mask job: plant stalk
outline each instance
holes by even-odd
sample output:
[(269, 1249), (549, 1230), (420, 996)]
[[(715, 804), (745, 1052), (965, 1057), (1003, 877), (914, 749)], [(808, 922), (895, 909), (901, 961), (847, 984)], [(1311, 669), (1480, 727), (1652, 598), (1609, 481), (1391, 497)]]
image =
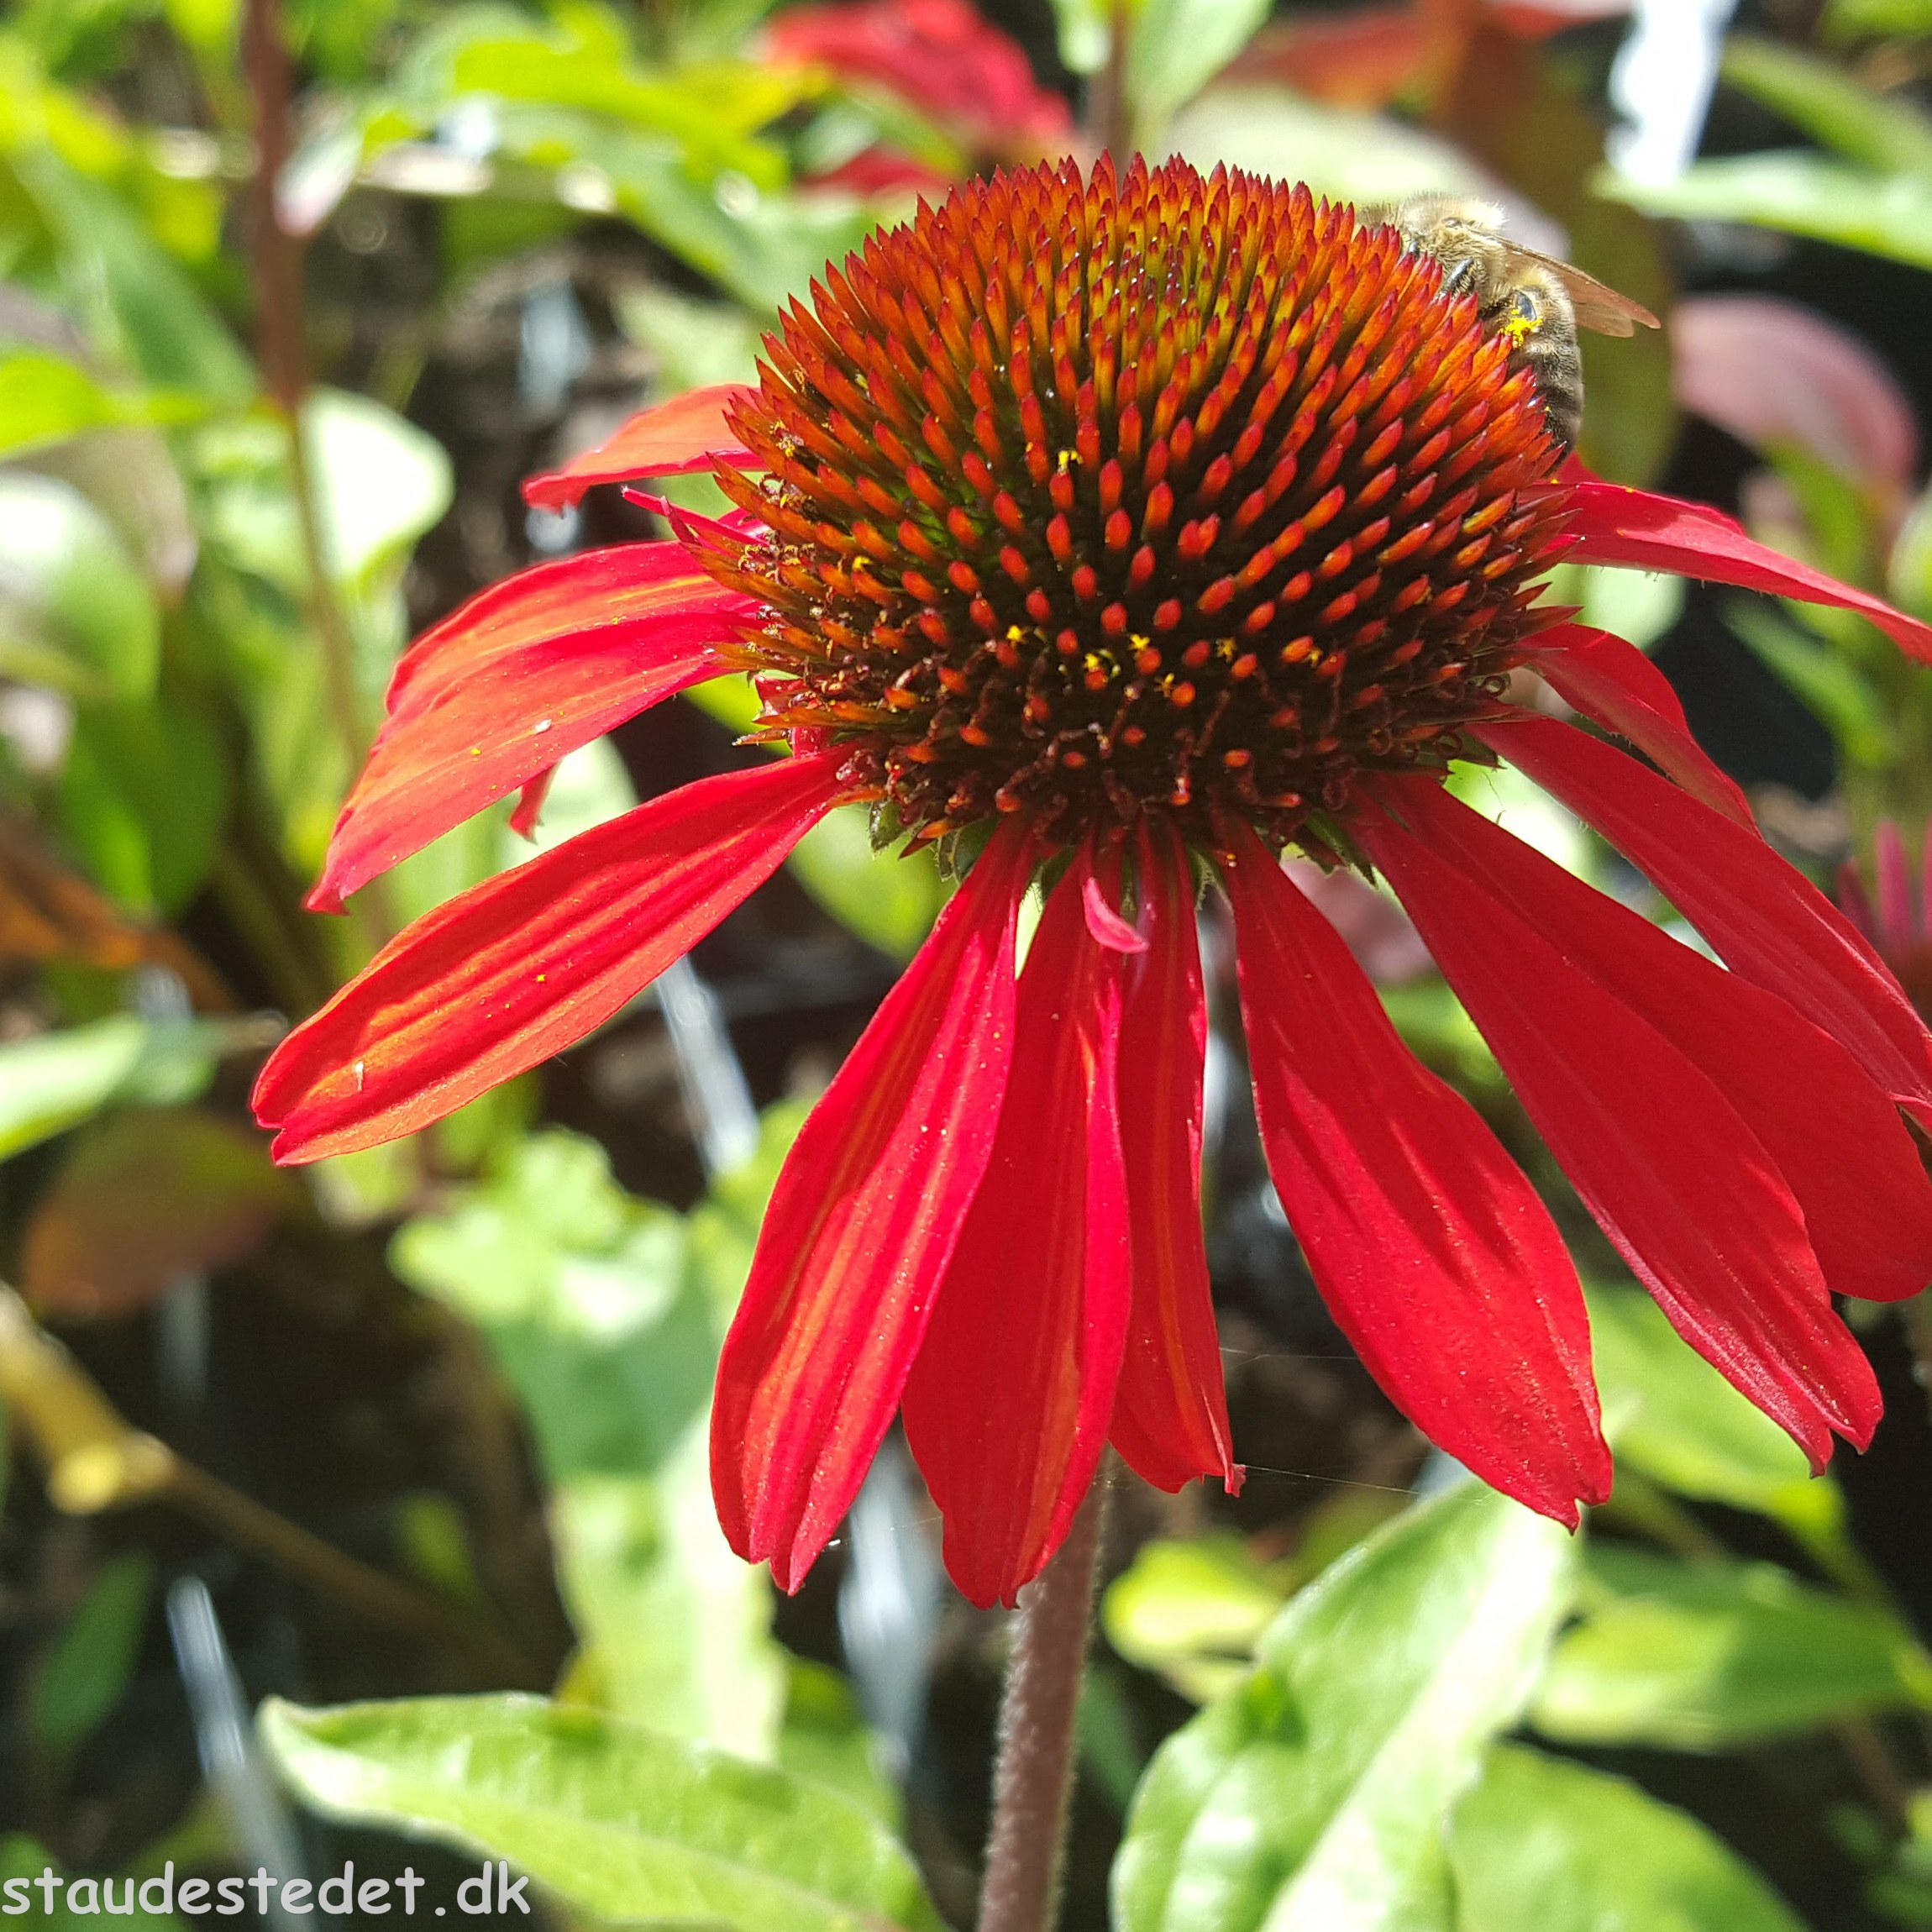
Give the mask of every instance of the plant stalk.
[(1072, 1785), (1075, 1721), (1087, 1647), (1107, 1487), (1105, 1468), (1078, 1510), (1064, 1544), (1037, 1579), (1021, 1593), (1019, 1628), (1002, 1699), (994, 1789), (994, 1811), (981, 1892), (977, 1932), (1047, 1932), (1056, 1920)]
[(1131, 155), (1134, 139), (1126, 87), (1126, 71), (1132, 23), (1128, 0), (1114, 0), (1110, 10), (1110, 34), (1106, 62), (1094, 81), (1088, 104), (1089, 130), (1098, 152), (1112, 156), (1117, 171), (1124, 171)]

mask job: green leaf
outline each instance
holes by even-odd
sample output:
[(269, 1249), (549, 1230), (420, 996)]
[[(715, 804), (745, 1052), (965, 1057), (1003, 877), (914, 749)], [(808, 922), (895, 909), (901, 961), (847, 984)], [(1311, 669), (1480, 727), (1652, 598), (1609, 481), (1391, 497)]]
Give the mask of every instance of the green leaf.
[(483, 1185), (456, 1191), (445, 1210), (407, 1221), (392, 1244), (391, 1261), (405, 1282), (452, 1307), (484, 1329), (530, 1417), (543, 1467), (553, 1482), (588, 1472), (617, 1476), (648, 1473), (663, 1465), (707, 1400), (714, 1341), (707, 1308), (685, 1290), (683, 1222), (670, 1210), (626, 1195), (611, 1178), (606, 1155), (594, 1142), (559, 1130), (529, 1137), (499, 1173)]
[(789, 1656), (785, 1705), (778, 1748), (778, 1763), (795, 1776), (831, 1788), (864, 1806), (891, 1828), (897, 1829), (901, 1808), (896, 1789), (880, 1772), (874, 1735), (864, 1721), (849, 1683), (837, 1671), (801, 1657)]
[(1246, 1674), (1256, 1643), (1279, 1611), (1296, 1579), (1292, 1566), (1262, 1564), (1237, 1536), (1218, 1535), (1188, 1541), (1157, 1540), (1142, 1546), (1129, 1568), (1108, 1588), (1101, 1604), (1100, 1625), (1110, 1646), (1130, 1663), (1161, 1673), (1180, 1693), (1202, 1704), (1230, 1689)]
[(84, 1026), (0, 1045), (0, 1160), (69, 1129), (99, 1110), (132, 1075), (150, 1039), (148, 1026), (131, 1016), (108, 1018)]
[(149, 1023), (130, 1015), (118, 1015), (85, 1025), (0, 1045), (0, 1159), (4, 1159), (76, 1126), (111, 1102), (165, 1105), (192, 1100), (207, 1086), (214, 1056), (228, 1048), (228, 1026), (218, 1021)]
[(861, 938), (896, 959), (909, 960), (926, 937), (946, 898), (946, 888), (928, 848), (902, 854), (883, 853), (873, 847), (869, 808), (850, 805), (827, 815), (794, 848), (789, 863), (816, 900)]
[(1441, 1830), (1449, 1808), (1475, 1774), (1484, 1746), (1514, 1719), (1529, 1693), (1570, 1590), (1571, 1543), (1562, 1530), (1472, 1481), (1398, 1518), (1337, 1563), (1290, 1603), (1260, 1642), (1258, 1667), (1243, 1684), (1168, 1739), (1158, 1753), (1131, 1814), (1112, 1882), (1120, 1932), (1448, 1932)]
[(1725, 41), (1722, 66), (1723, 78), (1818, 142), (1854, 162), (1882, 172), (1932, 174), (1932, 120), (1903, 96), (1886, 96), (1862, 86), (1836, 64), (1792, 46), (1748, 34), (1733, 34)]
[(283, 1774), (307, 1803), (330, 1817), (395, 1829), (511, 1860), (569, 1905), (603, 1918), (665, 1927), (718, 1926), (738, 1932), (940, 1931), (911, 1859), (871, 1812), (825, 1788), (587, 1710), (510, 1695), (401, 1700), (307, 1711), (273, 1698), (262, 1707), (262, 1735)]
[[(63, 1887), (69, 1882), (60, 1865), (39, 1841), (22, 1832), (0, 1838), (0, 1880), (27, 1882), (34, 1924), (44, 1932), (94, 1932), (101, 1922), (101, 1880), (84, 1877), (71, 1882), (87, 1888), (88, 1908), (80, 1913), (70, 1909)], [(156, 1932), (181, 1932), (181, 1919), (142, 1905), (141, 1923)], [(224, 1845), (197, 1861), (209, 1866), (217, 1866), (228, 1850)], [(41, 1889), (45, 1873), (53, 1873), (55, 1881), (50, 1889)], [(124, 1875), (117, 1881), (116, 1898), (127, 1880)], [(50, 1911), (46, 1908), (50, 1891), (54, 1903)], [(144, 1882), (137, 1891), (148, 1889)]]
[(1882, 175), (1801, 150), (1780, 150), (1698, 163), (1668, 183), (1640, 182), (1607, 172), (1594, 179), (1595, 192), (1656, 216), (1730, 221), (1778, 229), (1862, 250), (1920, 268), (1932, 267), (1932, 180), (1903, 173)]
[(1932, 1662), (1897, 1619), (1880, 1609), (1829, 1595), (1769, 1562), (1688, 1562), (1609, 1544), (1588, 1551), (1583, 1618), (1559, 1640), (1530, 1714), (1538, 1730), (1561, 1742), (1639, 1745), (1714, 1751), (1805, 1731), (1842, 1717), (1903, 1704), (1932, 1709)]
[[(1082, 75), (1097, 74), (1105, 65), (1111, 45), (1111, 9), (1107, 0), (1053, 0), (1059, 58), (1069, 72)], [(1127, 0), (1124, 10), (1130, 20), (1142, 0)]]
[(366, 396), (326, 388), (314, 392), (304, 411), (304, 431), (323, 526), (323, 550), (333, 577), (346, 586), (359, 586), (402, 556), (447, 511), (454, 497), (454, 474), (449, 456), (435, 439), (402, 417)]
[(1456, 1809), (1449, 1848), (1460, 1913), (1459, 1932), (1805, 1932), (1802, 1924), (1759, 1876), (1699, 1822), (1625, 1779), (1519, 1746), (1499, 1745), (1491, 1748), (1480, 1781)]
[(1827, 0), (1822, 29), (1831, 38), (1840, 39), (1887, 34), (1911, 35), (1932, 33), (1932, 0)]
[(79, 715), (60, 780), (58, 802), (60, 827), (103, 888), (134, 913), (171, 915), (188, 903), (205, 877), (228, 805), (224, 751), (213, 727), (199, 712), (167, 701), (85, 707)]
[(688, 1223), (667, 1209), (627, 1196), (612, 1179), (606, 1158), (595, 1142), (554, 1131), (527, 1138), (487, 1184), (459, 1192), (445, 1211), (407, 1223), (391, 1248), (397, 1273), (478, 1323), (527, 1414), (547, 1473), (561, 1589), (585, 1649), (572, 1669), (572, 1694), (648, 1722), (659, 1731), (714, 1741), (753, 1758), (772, 1754), (784, 1696), (784, 1666), (769, 1636), (771, 1596), (766, 1578), (730, 1551), (718, 1526), (707, 1477), (709, 1402), (721, 1333), (710, 1279), (690, 1261)]
[(1132, 29), (1125, 76), (1128, 102), (1143, 139), (1163, 133), (1176, 110), (1194, 97), (1242, 50), (1270, 13), (1270, 0), (1144, 0)]
[(0, 472), (0, 668), (28, 680), (57, 683), (76, 696), (140, 701), (152, 693), (160, 662), (160, 613), (155, 595), (108, 519), (81, 492), (63, 480), (23, 471)]
[(153, 1565), (145, 1555), (130, 1554), (114, 1559), (102, 1570), (55, 1636), (34, 1677), (29, 1699), (29, 1719), (34, 1737), (45, 1750), (65, 1755), (87, 1737), (118, 1704), (134, 1671), (150, 1600)]
[(19, 178), (55, 240), (62, 283), (99, 352), (125, 366), (152, 386), (232, 405), (247, 402), (255, 389), (253, 365), (186, 276), (108, 187), (66, 166), (52, 152), (29, 149), (12, 157)]
[(1901, 608), (1922, 619), (1932, 616), (1932, 486), (1914, 500), (1905, 517), (1895, 540), (1887, 570), (1887, 591), (1892, 601)]
[(1592, 1287), (1588, 1294), (1593, 1352), (1607, 1426), (1620, 1462), (1683, 1495), (1768, 1515), (1812, 1535), (1830, 1532), (1843, 1521), (1842, 1499), (1830, 1478), (1813, 1478), (1805, 1454), (1789, 1436), (1683, 1342), (1649, 1295), (1636, 1289)]
[(101, 428), (187, 420), (202, 410), (198, 398), (162, 391), (143, 394), (107, 388), (75, 363), (39, 349), (16, 349), (0, 354), (0, 453), (11, 456)]

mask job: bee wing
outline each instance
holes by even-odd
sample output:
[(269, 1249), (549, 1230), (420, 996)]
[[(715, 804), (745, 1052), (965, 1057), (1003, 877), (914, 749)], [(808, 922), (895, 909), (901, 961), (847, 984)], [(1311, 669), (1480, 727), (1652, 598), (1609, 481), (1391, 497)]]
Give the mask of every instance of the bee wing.
[(1505, 244), (1510, 254), (1535, 261), (1560, 282), (1571, 300), (1578, 325), (1610, 336), (1630, 337), (1637, 323), (1654, 329), (1661, 324), (1646, 307), (1566, 262), (1513, 243)]

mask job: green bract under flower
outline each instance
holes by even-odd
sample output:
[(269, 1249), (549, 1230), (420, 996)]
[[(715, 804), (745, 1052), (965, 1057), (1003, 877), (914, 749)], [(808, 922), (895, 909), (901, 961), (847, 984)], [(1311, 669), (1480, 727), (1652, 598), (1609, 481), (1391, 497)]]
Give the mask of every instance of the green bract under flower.
[(790, 312), (734, 427), (768, 475), (721, 474), (734, 500), (770, 528), (765, 541), (706, 546), (714, 573), (769, 607), (746, 654), (764, 676), (769, 729), (832, 733), (849, 752), (847, 774), (888, 803), (890, 822), (928, 838), (1002, 812), (1026, 812), (1056, 841), (1161, 811), (1198, 838), (1245, 820), (1273, 842), (1325, 846), (1323, 817), (1346, 812), (1357, 772), (1441, 765), (1462, 749), (1461, 727), (1492, 710), (1520, 644), (1546, 621), (1530, 609), (1564, 507), (1539, 396), (1467, 298), (1444, 295), (1438, 265), (1305, 189), (1172, 163), (1150, 174), (1137, 161), (1124, 179), (1042, 168), (979, 183), (868, 244)]

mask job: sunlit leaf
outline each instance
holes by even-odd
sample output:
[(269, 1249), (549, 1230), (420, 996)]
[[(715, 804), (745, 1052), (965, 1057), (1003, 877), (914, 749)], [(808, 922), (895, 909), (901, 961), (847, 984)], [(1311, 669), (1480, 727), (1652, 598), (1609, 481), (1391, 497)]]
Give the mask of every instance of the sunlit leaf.
[(1932, 267), (1932, 178), (1904, 174), (1881, 175), (1802, 150), (1779, 150), (1697, 163), (1670, 183), (1641, 182), (1607, 173), (1594, 182), (1599, 192), (1658, 216), (1730, 221), (1776, 228), (1884, 256), (1919, 268)]
[(1932, 1662), (1903, 1625), (1882, 1610), (1831, 1596), (1768, 1562), (1690, 1562), (1604, 1544), (1588, 1551), (1583, 1620), (1560, 1638), (1530, 1710), (1531, 1720), (1543, 1734), (1563, 1742), (1720, 1751), (1809, 1730), (1836, 1719), (1904, 1704), (1932, 1709)]
[(77, 1028), (0, 1045), (0, 1158), (7, 1158), (80, 1123), (108, 1101), (133, 1074), (149, 1041), (149, 1028), (140, 1021), (130, 1016), (113, 1017)]
[(1860, 84), (1842, 66), (1790, 45), (1748, 34), (1733, 34), (1725, 41), (1722, 66), (1723, 78), (1826, 147), (1850, 160), (1879, 171), (1932, 175), (1932, 119), (1903, 95), (1885, 95)]
[(1830, 1477), (1813, 1478), (1804, 1454), (1789, 1436), (1683, 1341), (1651, 1297), (1639, 1289), (1595, 1287), (1588, 1290), (1593, 1353), (1606, 1422), (1620, 1462), (1686, 1496), (1763, 1513), (1818, 1530), (1830, 1530), (1843, 1519), (1842, 1499)]
[[(10, 470), (0, 475), (0, 669), (31, 681), (58, 682), (73, 696), (139, 701), (151, 694), (159, 666), (161, 614), (154, 592), (105, 516), (76, 489), (55, 478)], [(43, 654), (22, 658), (23, 646)]]
[(1824, 32), (1832, 37), (1849, 39), (1870, 35), (1892, 34), (1908, 35), (1932, 33), (1932, 0), (1826, 0), (1822, 25)]
[(153, 1566), (146, 1556), (129, 1553), (105, 1566), (56, 1635), (34, 1679), (28, 1717), (41, 1746), (56, 1754), (69, 1751), (92, 1733), (118, 1704), (133, 1673), (150, 1594)]
[(1148, 136), (1165, 129), (1175, 111), (1195, 95), (1241, 51), (1271, 12), (1269, 0), (1143, 0), (1130, 40), (1126, 81), (1129, 106), (1138, 127)]
[(185, 420), (199, 412), (203, 405), (194, 396), (156, 393), (129, 393), (106, 387), (75, 364), (43, 351), (17, 348), (0, 354), (0, 454), (12, 455), (104, 427)]
[(1474, 1777), (1489, 1739), (1513, 1720), (1530, 1691), (1570, 1591), (1571, 1543), (1563, 1530), (1472, 1482), (1396, 1519), (1293, 1600), (1261, 1641), (1257, 1668), (1242, 1685), (1171, 1736), (1158, 1752), (1133, 1808), (1114, 1876), (1113, 1902), (1121, 1932), (1448, 1932), (1452, 1923), (1441, 1834), (1449, 1808)]
[(1189, 1541), (1158, 1540), (1142, 1545), (1128, 1569), (1107, 1588), (1101, 1608), (1101, 1627), (1112, 1647), (1129, 1662), (1158, 1672), (1185, 1696), (1202, 1703), (1231, 1689), (1249, 1668), (1255, 1644), (1278, 1612), (1295, 1578), (1291, 1567), (1261, 1563), (1238, 1538), (1220, 1536)]
[(821, 905), (859, 937), (894, 958), (910, 959), (928, 932), (947, 894), (929, 848), (903, 855), (881, 853), (874, 848), (869, 808), (854, 806), (838, 808), (820, 821), (794, 848), (788, 864)]
[(940, 1932), (911, 1861), (872, 1813), (822, 1787), (587, 1710), (519, 1696), (396, 1700), (313, 1712), (272, 1699), (263, 1707), (262, 1734), (283, 1775), (310, 1806), (336, 1819), (388, 1827), (508, 1859), (570, 1906), (607, 1919), (661, 1927), (717, 1926), (732, 1932)]
[(395, 412), (364, 396), (331, 389), (316, 391), (304, 413), (309, 459), (315, 471), (328, 559), (339, 581), (359, 584), (400, 556), (442, 517), (454, 497), (454, 475), (449, 459), (439, 443)]
[(1517, 1746), (1493, 1746), (1480, 1781), (1457, 1807), (1449, 1846), (1463, 1932), (1805, 1932), (1800, 1922), (1764, 1881), (1701, 1823), (1622, 1778)]

